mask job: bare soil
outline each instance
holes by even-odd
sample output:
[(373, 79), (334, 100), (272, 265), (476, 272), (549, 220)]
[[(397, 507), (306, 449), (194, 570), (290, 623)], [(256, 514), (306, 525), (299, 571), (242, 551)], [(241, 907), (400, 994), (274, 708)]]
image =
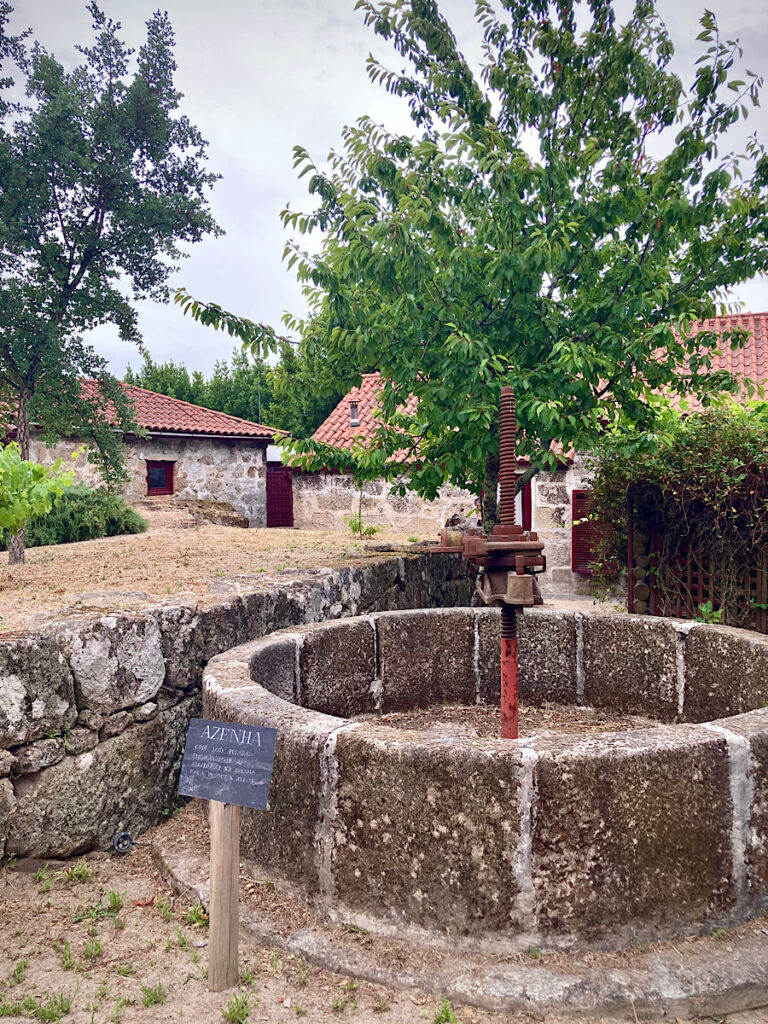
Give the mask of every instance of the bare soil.
[[(394, 728), (422, 730), (439, 737), (496, 738), (500, 737), (501, 721), (500, 708), (495, 706), (461, 705), (438, 705), (429, 708), (386, 714), (368, 714), (357, 716), (354, 720), (385, 724)], [(521, 704), (519, 708), (519, 736), (527, 736), (563, 733), (593, 734), (649, 728), (658, 725), (656, 721), (638, 716), (623, 715), (597, 708), (546, 703), (540, 706)]]
[(242, 574), (257, 574), (265, 583), (284, 582), (301, 570), (337, 567), (387, 557), (379, 548), (390, 545), (394, 548), (411, 547), (407, 537), (388, 529), (370, 541), (361, 540), (344, 530), (250, 529), (214, 524), (201, 517), (197, 503), (161, 497), (139, 502), (135, 507), (151, 523), (147, 533), (29, 549), (23, 565), (0, 564), (0, 629), (7, 633), (34, 627), (55, 611), (83, 611), (93, 607), (130, 608), (172, 597), (200, 598), (210, 593), (211, 584), (221, 577)]

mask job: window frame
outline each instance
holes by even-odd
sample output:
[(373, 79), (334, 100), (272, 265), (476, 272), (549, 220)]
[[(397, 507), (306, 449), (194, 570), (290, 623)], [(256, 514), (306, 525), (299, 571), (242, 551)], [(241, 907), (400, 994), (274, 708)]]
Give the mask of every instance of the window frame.
[[(147, 496), (173, 495), (174, 491), (174, 462), (170, 460), (148, 460), (146, 462), (146, 474)], [(152, 487), (150, 484), (150, 470), (158, 468), (164, 469), (165, 475), (165, 484), (161, 487)]]

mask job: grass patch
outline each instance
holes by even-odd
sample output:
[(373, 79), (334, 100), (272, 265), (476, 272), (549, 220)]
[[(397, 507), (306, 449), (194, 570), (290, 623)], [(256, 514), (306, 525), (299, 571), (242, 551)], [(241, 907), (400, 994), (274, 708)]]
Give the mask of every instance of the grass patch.
[(142, 1004), (146, 1007), (165, 1004), (167, 997), (167, 993), (162, 983), (158, 983), (153, 986), (141, 986), (142, 998)]
[(191, 926), (200, 927), (208, 927), (209, 921), (209, 917), (199, 900), (190, 909), (184, 917), (184, 921)]
[(222, 1017), (231, 1024), (245, 1024), (250, 1014), (250, 996), (238, 992), (232, 995), (228, 1002), (226, 1007), (222, 1009)]

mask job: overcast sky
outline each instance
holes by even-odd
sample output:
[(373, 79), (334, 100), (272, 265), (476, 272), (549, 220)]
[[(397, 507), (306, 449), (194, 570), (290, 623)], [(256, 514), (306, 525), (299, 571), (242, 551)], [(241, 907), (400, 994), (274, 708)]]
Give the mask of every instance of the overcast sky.
[[(279, 327), (283, 311), (303, 312), (302, 299), (294, 277), (282, 267), (281, 256), (286, 237), (278, 218), (286, 203), (301, 208), (307, 193), (292, 171), (292, 146), (302, 144), (319, 161), (339, 142), (341, 128), (365, 113), (399, 130), (410, 127), (401, 102), (368, 82), (364, 61), (371, 50), (390, 64), (390, 49), (366, 28), (353, 0), (164, 0), (176, 34), (177, 84), (185, 96), (181, 107), (210, 142), (209, 167), (223, 175), (212, 193), (212, 212), (227, 234), (195, 245), (173, 284), (184, 285), (195, 297), (216, 302), (240, 314)], [(231, 339), (184, 318), (176, 306), (143, 303), (140, 310), (140, 326), (148, 349), (157, 362), (171, 358), (208, 373), (216, 359), (231, 354)], [(80, 0), (15, 0), (12, 28), (31, 27), (35, 36), (69, 68), (78, 61), (75, 45), (90, 40), (90, 17)], [(746, 67), (768, 78), (768, 3), (764, 0), (705, 0), (717, 16), (724, 36), (741, 39)], [(676, 48), (675, 66), (686, 84), (702, 44), (695, 42), (704, 5), (696, 0), (657, 0)], [(100, 0), (107, 14), (123, 23), (125, 40), (137, 48), (144, 39), (144, 24), (158, 0)], [(479, 54), (479, 34), (473, 20), (474, 0), (442, 0), (441, 5), (469, 59)], [(136, 368), (142, 362), (133, 347), (118, 340), (115, 329), (104, 328), (93, 337), (97, 348), (121, 376), (128, 361)], [(751, 311), (768, 310), (768, 283), (762, 279), (742, 287), (735, 296)], [(747, 127), (765, 141), (768, 136), (768, 99), (763, 108), (752, 113)], [(732, 145), (738, 148), (745, 135), (740, 127)], [(630, 3), (619, 0), (618, 9), (626, 16)]]

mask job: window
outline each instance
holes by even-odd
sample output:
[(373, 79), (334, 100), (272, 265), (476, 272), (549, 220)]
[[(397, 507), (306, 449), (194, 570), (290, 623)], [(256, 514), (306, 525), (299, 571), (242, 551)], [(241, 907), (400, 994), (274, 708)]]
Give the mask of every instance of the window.
[(350, 426), (359, 426), (358, 409), (358, 403), (355, 401), (350, 402)]
[(147, 495), (169, 495), (173, 494), (173, 469), (174, 463), (171, 461), (153, 461), (147, 460)]

